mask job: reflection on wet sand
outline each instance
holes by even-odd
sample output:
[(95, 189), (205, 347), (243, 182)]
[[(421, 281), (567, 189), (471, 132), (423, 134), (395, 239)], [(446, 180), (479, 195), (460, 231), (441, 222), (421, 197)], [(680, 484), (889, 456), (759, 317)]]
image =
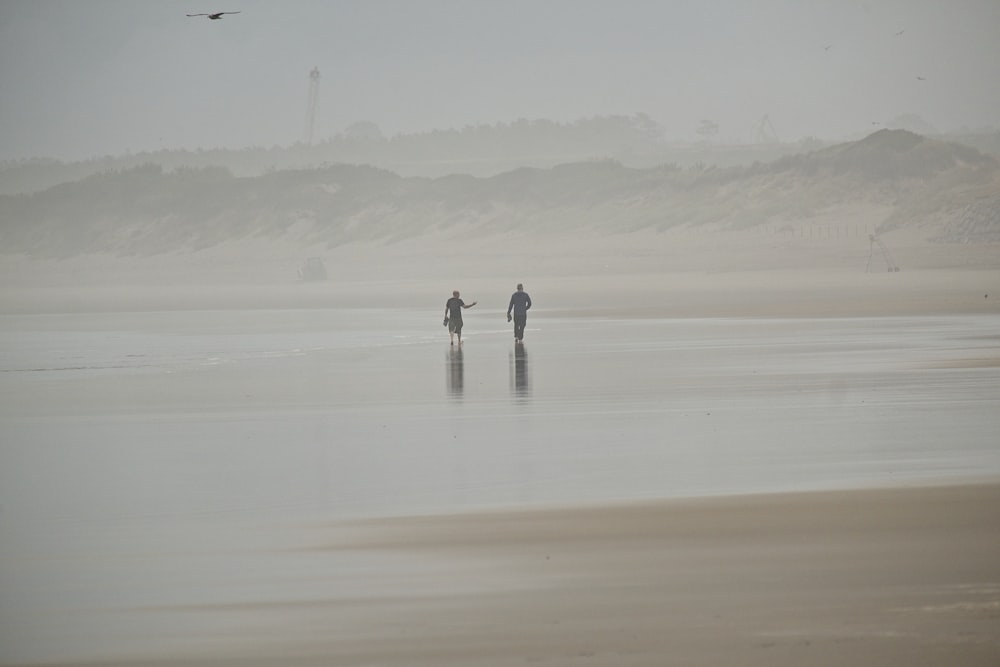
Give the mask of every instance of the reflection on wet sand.
[[(884, 493), (831, 495), (832, 489), (997, 477), (1000, 472), (996, 417), (1000, 404), (1000, 315), (786, 319), (659, 319), (549, 318), (545, 337), (532, 338), (532, 376), (525, 346), (514, 347), (504, 332), (472, 338), (469, 394), (464, 393), (464, 352), (419, 331), (420, 313), (285, 311), (299, 331), (264, 310), (0, 317), (0, 664), (281, 665), (364, 663), (386, 665), (508, 665), (511, 645), (540, 664), (573, 664), (582, 644), (605, 664), (658, 665), (675, 653), (699, 664), (740, 664), (750, 636), (767, 639), (749, 665), (837, 664), (838, 649), (870, 647), (855, 663), (900, 667), (920, 663), (926, 645), (911, 641), (940, 631), (943, 617), (968, 643), (940, 634), (948, 664), (998, 664), (983, 596), (967, 582), (997, 582), (996, 487), (937, 495), (927, 487), (890, 501)], [(595, 636), (593, 580), (610, 608), (635, 611), (622, 622), (649, 635), (643, 653), (623, 653), (620, 623)], [(730, 602), (733, 576), (760, 584), (740, 589), (735, 612), (710, 627), (703, 621)], [(732, 618), (760, 618), (732, 640), (731, 654), (711, 653), (717, 638), (733, 632)], [(872, 603), (859, 611), (845, 644), (828, 633), (861, 598)], [(691, 589), (702, 606), (661, 604)], [(888, 629), (898, 640), (899, 659), (886, 661)], [(504, 510), (516, 512), (444, 519), (473, 509)], [(821, 490), (810, 500), (779, 495), (787, 490)], [(636, 505), (639, 501), (685, 497), (678, 505)], [(367, 542), (356, 519), (375, 518)], [(773, 659), (795, 643), (798, 661)], [(439, 354), (445, 354), (445, 393), (439, 383)], [(502, 353), (508, 352), (509, 385), (503, 383)], [(503, 626), (497, 619), (524, 617), (523, 625)], [(381, 519), (403, 515), (398, 532)], [(741, 493), (763, 493), (756, 499), (724, 500)], [(829, 661), (805, 654), (829, 647)]]
[(520, 398), (526, 398), (530, 396), (531, 389), (527, 363), (527, 353), (524, 344), (515, 344), (513, 352), (509, 354), (510, 364), (511, 391), (513, 395)]
[(447, 380), (447, 387), (449, 395), (460, 398), (463, 394), (464, 380), (463, 352), (461, 347), (451, 347), (446, 358)]

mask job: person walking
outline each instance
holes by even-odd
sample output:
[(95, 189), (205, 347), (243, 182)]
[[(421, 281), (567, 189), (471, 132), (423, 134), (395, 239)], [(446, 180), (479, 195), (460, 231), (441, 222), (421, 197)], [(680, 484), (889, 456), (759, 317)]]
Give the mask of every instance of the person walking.
[(460, 292), (455, 290), (452, 297), (446, 302), (444, 318), (444, 324), (448, 327), (451, 343), (454, 346), (456, 335), (460, 346), (462, 343), (462, 331), (463, 323), (462, 310), (475, 306), (477, 302), (466, 304), (460, 297)]
[(512, 294), (507, 311), (507, 321), (510, 322), (513, 318), (514, 328), (514, 338), (516, 343), (522, 343), (525, 329), (527, 313), (532, 304), (530, 296), (523, 290), (523, 284), (519, 283), (516, 287), (516, 291)]

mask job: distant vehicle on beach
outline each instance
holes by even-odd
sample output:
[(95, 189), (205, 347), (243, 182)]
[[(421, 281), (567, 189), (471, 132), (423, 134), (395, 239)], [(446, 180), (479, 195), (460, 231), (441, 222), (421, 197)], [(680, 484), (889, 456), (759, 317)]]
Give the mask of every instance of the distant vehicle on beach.
[(319, 257), (309, 257), (303, 263), (298, 270), (298, 277), (300, 281), (305, 282), (325, 281), (327, 278), (327, 273), (324, 261)]

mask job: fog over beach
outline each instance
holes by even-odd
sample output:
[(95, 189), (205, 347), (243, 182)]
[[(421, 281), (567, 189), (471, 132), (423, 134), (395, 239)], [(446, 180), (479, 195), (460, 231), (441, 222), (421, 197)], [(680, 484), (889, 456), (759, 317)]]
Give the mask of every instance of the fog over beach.
[[(101, 1), (0, 4), (0, 409), (0, 665), (475, 665), (1000, 665), (1000, 101), (996, 3), (703, 3), (697, 9), (666, 3), (237, 2), (230, 6)], [(518, 282), (532, 298), (522, 343), (514, 340), (507, 307)], [(451, 344), (441, 316), (454, 289), (468, 305), (460, 344)]]

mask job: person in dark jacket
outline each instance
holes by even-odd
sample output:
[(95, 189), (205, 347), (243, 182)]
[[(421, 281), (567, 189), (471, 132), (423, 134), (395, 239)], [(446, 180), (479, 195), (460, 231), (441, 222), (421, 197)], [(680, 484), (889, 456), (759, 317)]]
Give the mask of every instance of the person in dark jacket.
[(532, 304), (530, 296), (523, 290), (523, 284), (519, 283), (511, 297), (507, 312), (507, 321), (510, 322), (513, 318), (514, 328), (514, 337), (516, 343), (522, 343), (525, 329), (527, 313)]

